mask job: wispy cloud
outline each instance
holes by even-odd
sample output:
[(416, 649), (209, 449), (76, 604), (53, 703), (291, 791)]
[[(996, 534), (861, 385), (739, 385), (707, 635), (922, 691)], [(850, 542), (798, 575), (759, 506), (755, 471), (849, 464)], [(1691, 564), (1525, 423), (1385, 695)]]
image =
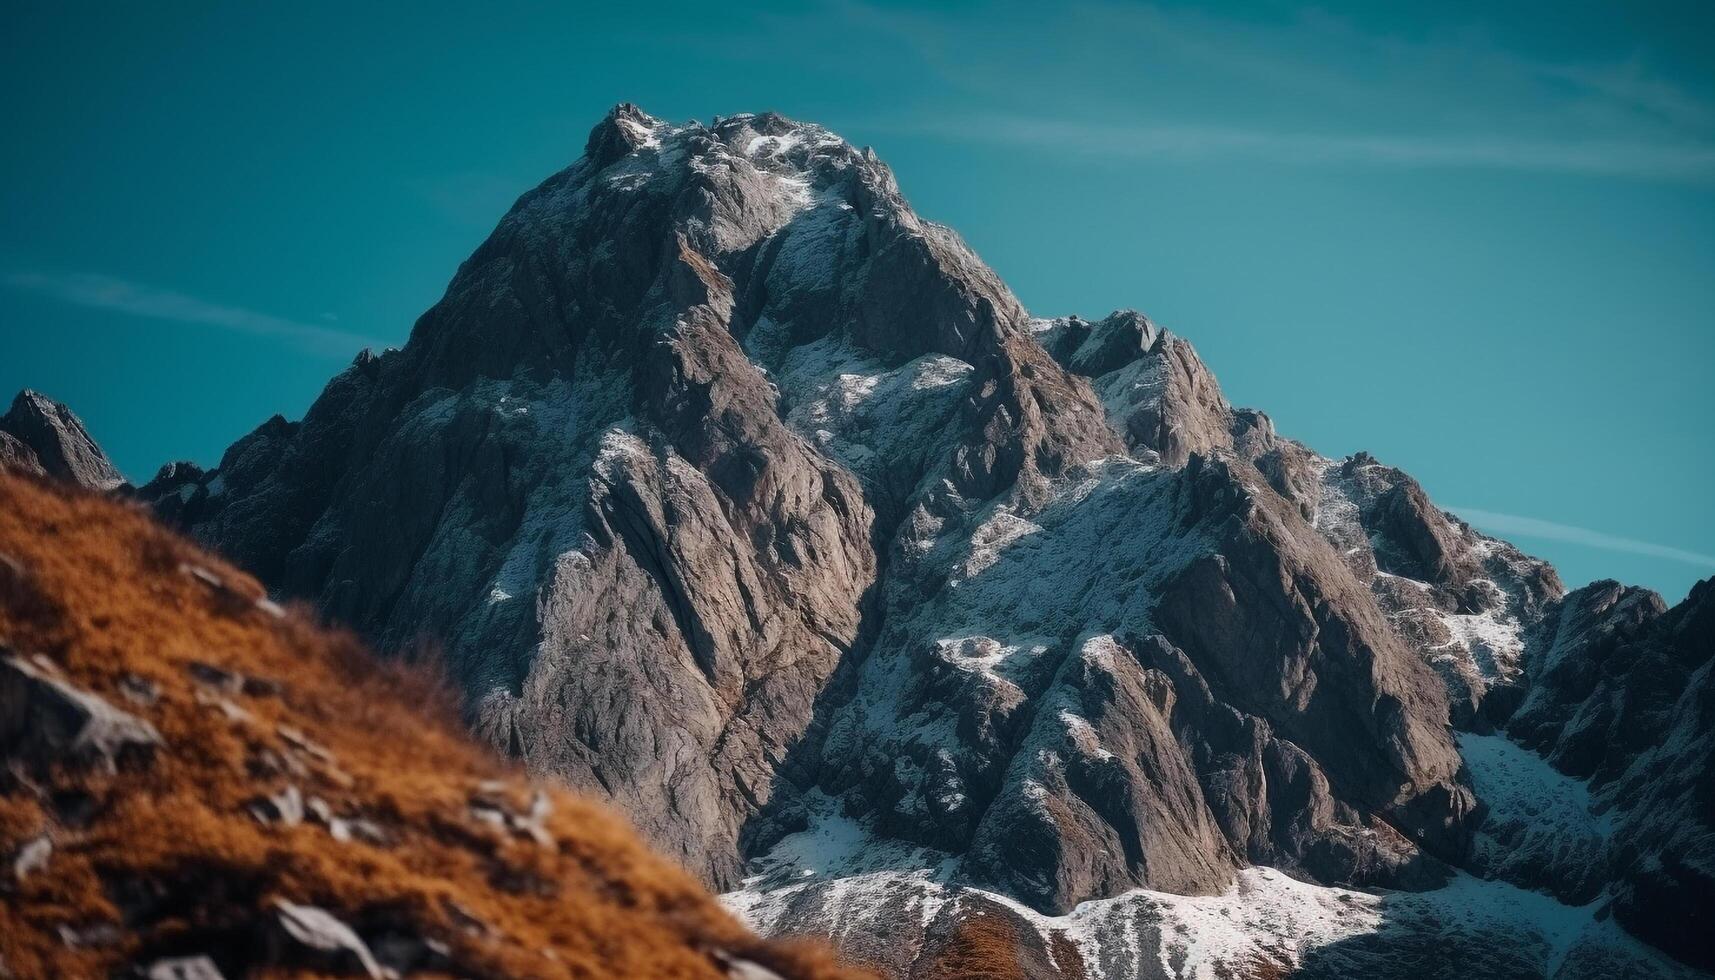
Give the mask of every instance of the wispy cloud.
[(1589, 529), (1534, 518), (1463, 507), (1450, 507), (1450, 511), (1470, 523), (1486, 531), (1498, 534), (1558, 541), (1604, 550), (1644, 555), (1709, 568), (1715, 568), (1715, 556), (1679, 548), (1612, 535)]
[(927, 124), (919, 131), (962, 139), (1131, 159), (1192, 159), (1219, 156), (1244, 156), (1296, 165), (1351, 164), (1409, 168), (1479, 168), (1715, 182), (1715, 145), (1590, 141), (1521, 140), (1492, 137), (1448, 137), (1322, 134), (1220, 126), (1128, 124), (1027, 117), (975, 117), (951, 130), (944, 124)]
[(1312, 7), (1284, 18), (1223, 15), (1175, 6), (1083, 0), (1044, 11), (1003, 3), (986, 18), (983, 43), (970, 44), (966, 18), (931, 10), (902, 10), (851, 1), (844, 7), (854, 28), (884, 31), (936, 75), (946, 96), (894, 114), (874, 127), (945, 139), (1123, 159), (1191, 160), (1246, 159), (1298, 166), (1365, 166), (1404, 169), (1479, 169), (1715, 183), (1715, 100), (1701, 79), (1677, 80), (1618, 40), (1608, 46), (1586, 48), (1581, 60), (1561, 61), (1496, 43), (1481, 17), (1463, 26), (1456, 14), (1435, 31), (1416, 36), (1377, 32)]
[(11, 288), (37, 293), (73, 305), (109, 311), (139, 318), (205, 325), (245, 334), (280, 339), (316, 355), (345, 357), (364, 347), (381, 347), (381, 343), (371, 338), (317, 324), (301, 322), (101, 274), (17, 271), (5, 274), (3, 281)]

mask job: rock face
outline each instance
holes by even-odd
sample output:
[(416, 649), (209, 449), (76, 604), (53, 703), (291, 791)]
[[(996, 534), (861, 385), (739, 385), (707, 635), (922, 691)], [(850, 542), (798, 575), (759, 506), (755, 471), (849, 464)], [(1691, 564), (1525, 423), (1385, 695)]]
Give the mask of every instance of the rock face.
[(79, 418), (64, 405), (33, 391), (24, 390), (17, 395), (7, 413), (0, 417), (0, 468), (49, 477), (90, 489), (104, 491), (115, 489), (124, 483), (124, 479), (87, 431)]
[[(1332, 461), (1277, 435), (1265, 414), (1231, 407), (1190, 344), (1131, 311), (1096, 320), (1035, 320), (954, 233), (912, 213), (885, 164), (822, 129), (769, 114), (673, 127), (623, 104), (594, 127), (581, 159), (520, 198), (398, 350), (358, 356), (297, 423), (275, 417), (230, 448), (214, 471), (173, 463), (141, 492), (162, 512), (287, 595), (307, 598), (389, 650), (441, 643), (477, 731), (534, 769), (607, 794), (657, 842), (771, 928), (823, 928), (856, 950), (866, 933), (898, 939), (860, 952), (901, 973), (1024, 935), (1029, 972), (1079, 959), (1090, 976), (1130, 969), (1115, 945), (1158, 894), (1218, 906), (1239, 887), (1280, 897), (1296, 886), (1253, 870), (1264, 864), (1326, 887), (1452, 888), (1474, 870), (1581, 895), (1620, 879), (1570, 883), (1567, 860), (1498, 864), (1493, 831), (1509, 818), (1480, 797), (1458, 737), (1497, 738), (1515, 710), (1548, 726), (1600, 692), (1567, 682), (1554, 706), (1534, 707), (1540, 631), (1568, 609), (1553, 570), (1436, 509), (1415, 481), (1364, 454)], [(1229, 947), (1236, 969), (1305, 959), (1247, 935)], [(1095, 902), (1097, 922), (1056, 948), (1053, 925)], [(1632, 890), (1695, 888), (1695, 872), (1673, 870)], [(1387, 917), (1354, 898), (1342, 924)], [(973, 910), (994, 905), (1005, 926), (971, 925)], [(1436, 922), (1431, 905), (1416, 905), (1401, 921)], [(1528, 953), (1545, 975), (1561, 952)], [(1650, 853), (1688, 854), (1678, 836)]]
[(1075, 316), (1032, 324), (1037, 339), (1063, 366), (1090, 379), (1101, 398), (1108, 417), (1133, 452), (1154, 451), (1167, 465), (1182, 466), (1193, 453), (1206, 455), (1216, 448), (1230, 448), (1235, 417), (1212, 377), (1188, 342), (1156, 326), (1139, 312), (1124, 310), (1093, 324)]
[(1702, 969), (1715, 971), (1715, 797), (1710, 777), (1715, 765), (1715, 578), (1697, 584), (1683, 603), (1666, 612), (1655, 594), (1605, 580), (1566, 595), (1540, 627), (1541, 656), (1531, 663), (1534, 675), (1525, 701), (1506, 728), (1517, 742), (1544, 754), (1557, 771), (1586, 782), (1596, 806), (1604, 813), (1605, 846), (1597, 851), (1601, 877), (1610, 883), (1616, 917), (1629, 929)]
[(1122, 310), (1095, 324), (1076, 317), (1034, 322), (1035, 336), (1065, 365), (1090, 379), (1133, 454), (1155, 453), (1167, 464), (1180, 467), (1194, 454), (1236, 455), (1254, 467), (1277, 497), (1294, 506), (1370, 593), (1397, 635), (1443, 676), (1456, 725), (1487, 730), (1519, 703), (1524, 634), (1565, 589), (1551, 567), (1500, 541), (1482, 536), (1433, 505), (1414, 479), (1362, 452), (1342, 461), (1329, 460), (1275, 433), (1271, 420), (1261, 412), (1227, 406), (1214, 378), (1187, 343), (1133, 312)]

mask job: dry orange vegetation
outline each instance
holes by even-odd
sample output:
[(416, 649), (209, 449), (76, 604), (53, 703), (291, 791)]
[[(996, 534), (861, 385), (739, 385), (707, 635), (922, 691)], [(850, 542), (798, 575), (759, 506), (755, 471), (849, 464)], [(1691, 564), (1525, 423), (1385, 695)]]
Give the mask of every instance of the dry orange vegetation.
[(1020, 945), (1017, 936), (1007, 923), (993, 917), (979, 915), (968, 917), (959, 923), (944, 946), (929, 965), (923, 980), (1031, 980), (1018, 961)]
[[(995, 914), (995, 907), (961, 911), (959, 921), (937, 948), (928, 951), (914, 976), (921, 980), (1028, 980), (1040, 976), (1052, 976), (1066, 980), (1082, 980), (1085, 975), (1082, 958), (1075, 944), (1061, 932), (1049, 933), (1046, 956), (1038, 944), (1040, 939), (1029, 926), (1015, 916)], [(1025, 929), (1033, 933), (1026, 942)]]
[[(255, 581), (159, 527), (141, 510), (88, 495), (69, 495), (0, 472), (0, 556), (0, 636), (15, 656), (41, 655), (58, 666), (66, 681), (154, 725), (165, 743), (151, 761), (110, 772), (61, 768), (0, 779), (0, 972), (22, 977), (98, 977), (163, 956), (209, 953), (233, 975), (291, 972), (259, 951), (258, 930), (275, 898), (319, 906), (368, 935), (384, 926), (443, 942), (459, 975), (499, 977), (722, 977), (734, 957), (795, 977), (855, 976), (818, 947), (765, 943), (726, 914), (692, 878), (645, 848), (622, 821), (596, 804), (550, 788), (551, 809), (529, 828), (478, 818), (472, 802), (487, 800), (504, 813), (542, 813), (523, 774), (465, 739), (446, 697), (419, 673), (375, 660), (352, 638), (316, 625), (302, 609), (280, 615), (255, 602), (263, 593)], [(383, 833), (337, 841), (325, 821), (265, 824), (247, 809), (257, 796), (291, 787)], [(11, 857), (45, 831), (54, 846), (45, 866), (19, 877)], [(247, 689), (224, 688), (192, 673), (198, 663), (255, 679)]]

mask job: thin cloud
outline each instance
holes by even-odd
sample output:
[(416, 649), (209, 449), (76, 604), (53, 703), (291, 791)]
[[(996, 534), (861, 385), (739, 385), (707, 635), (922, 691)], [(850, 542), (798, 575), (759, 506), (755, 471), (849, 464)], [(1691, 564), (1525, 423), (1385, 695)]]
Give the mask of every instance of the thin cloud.
[(139, 318), (206, 325), (249, 335), (281, 339), (316, 355), (345, 357), (364, 347), (381, 347), (378, 341), (357, 334), (218, 303), (101, 274), (22, 271), (5, 274), (4, 283), (11, 288), (37, 293), (71, 305), (120, 313)]
[(1109, 157), (1187, 159), (1242, 155), (1295, 165), (1348, 164), (1411, 168), (1475, 168), (1647, 178), (1699, 182), (1715, 181), (1715, 146), (1696, 144), (1654, 144), (1611, 141), (1541, 141), (1477, 138), (1329, 135), (1215, 126), (1134, 125), (1022, 117), (981, 118), (952, 130), (942, 125), (924, 125), (919, 131), (924, 134)]
[(1055, 7), (1052, 15), (1009, 5), (985, 27), (985, 43), (969, 44), (968, 25), (954, 15), (850, 2), (844, 8), (854, 29), (884, 30), (961, 98), (893, 114), (868, 128), (969, 143), (987, 143), (1119, 159), (1250, 159), (1286, 165), (1518, 171), (1715, 184), (1715, 105), (1701, 89), (1688, 89), (1639, 57), (1562, 63), (1494, 44), (1477, 24), (1416, 40), (1366, 31), (1356, 23), (1312, 9), (1285, 19), (1226, 16), (1146, 3), (1081, 2)]
[(1454, 507), (1448, 509), (1468, 522), (1485, 530), (1500, 534), (1559, 541), (1610, 551), (1644, 555), (1708, 568), (1715, 567), (1715, 556), (1698, 552), (1612, 535), (1589, 529), (1522, 516), (1493, 512), (1474, 508)]

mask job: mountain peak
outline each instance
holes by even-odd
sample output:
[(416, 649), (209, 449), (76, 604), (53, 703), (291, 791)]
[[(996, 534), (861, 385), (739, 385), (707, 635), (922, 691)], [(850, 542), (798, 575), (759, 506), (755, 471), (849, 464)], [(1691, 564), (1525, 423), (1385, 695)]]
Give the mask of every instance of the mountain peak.
[(591, 131), (585, 146), (585, 156), (600, 166), (604, 166), (651, 142), (656, 131), (662, 126), (661, 122), (630, 102), (616, 104)]
[(15, 397), (8, 412), (0, 418), (0, 465), (51, 477), (93, 490), (110, 490), (124, 483), (124, 478), (95, 441), (79, 418), (66, 405), (31, 389), (23, 389)]

